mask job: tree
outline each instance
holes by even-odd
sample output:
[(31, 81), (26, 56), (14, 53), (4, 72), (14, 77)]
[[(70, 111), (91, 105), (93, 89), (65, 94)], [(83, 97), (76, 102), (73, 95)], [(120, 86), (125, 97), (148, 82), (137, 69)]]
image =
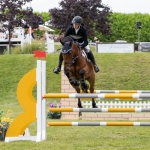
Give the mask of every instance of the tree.
[(8, 43), (9, 41), (9, 51), (11, 55), (11, 34), (13, 31), (15, 26), (16, 27), (20, 26), (22, 27), (26, 24), (24, 23), (28, 24), (34, 28), (38, 27), (38, 23), (41, 22), (42, 19), (34, 14), (33, 15), (33, 10), (22, 10), (22, 6), (29, 2), (33, 0), (0, 0), (0, 23), (2, 24), (2, 28), (1, 31), (6, 32), (4, 31), (8, 30), (9, 36)]
[(51, 17), (49, 13), (50, 12), (34, 12), (34, 14), (39, 15), (41, 15), (44, 21), (45, 22), (49, 21)]
[(95, 35), (95, 32), (96, 30), (100, 32), (104, 35), (106, 34), (110, 34), (111, 32), (110, 26), (112, 21), (110, 20), (109, 19), (112, 13), (109, 7), (103, 4), (102, 5), (102, 0), (64, 0), (59, 3), (61, 8), (54, 8), (49, 10), (49, 12), (51, 15), (51, 22), (52, 26), (59, 29), (63, 32), (65, 31), (69, 24), (71, 24), (72, 19), (77, 15), (81, 16), (83, 18), (84, 24), (87, 30), (88, 35)]
[(22, 15), (21, 13), (20, 18), (22, 18), (24, 20), (24, 24), (28, 25), (26, 26), (30, 26), (33, 28), (31, 29), (35, 29), (38, 28), (40, 24), (44, 24), (44, 22), (41, 15), (39, 14), (37, 14), (33, 13), (33, 9), (29, 7), (25, 10), (23, 10), (21, 11)]

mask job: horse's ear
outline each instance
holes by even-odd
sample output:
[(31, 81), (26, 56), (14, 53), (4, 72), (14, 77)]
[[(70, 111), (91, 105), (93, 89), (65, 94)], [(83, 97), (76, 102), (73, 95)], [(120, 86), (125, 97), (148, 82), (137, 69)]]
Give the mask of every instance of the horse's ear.
[(64, 43), (60, 38), (60, 42), (63, 46), (64, 44)]

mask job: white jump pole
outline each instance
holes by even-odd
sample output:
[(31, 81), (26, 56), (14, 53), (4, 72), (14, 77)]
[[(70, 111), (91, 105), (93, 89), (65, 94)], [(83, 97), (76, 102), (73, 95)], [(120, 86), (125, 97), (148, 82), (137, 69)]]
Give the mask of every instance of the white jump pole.
[(31, 38), (32, 40), (31, 34), (31, 30), (32, 32), (31, 27), (30, 25), (29, 27), (29, 42), (31, 45)]
[(46, 61), (37, 60), (36, 78), (37, 84), (37, 104), (36, 109), (37, 125), (37, 137), (36, 142), (39, 142), (46, 139), (46, 100), (41, 98), (44, 93), (46, 93)]
[(46, 140), (46, 101), (45, 97), (42, 101), (42, 97), (46, 92), (46, 61), (41, 61), (42, 63), (42, 93), (41, 97), (42, 103), (42, 140)]

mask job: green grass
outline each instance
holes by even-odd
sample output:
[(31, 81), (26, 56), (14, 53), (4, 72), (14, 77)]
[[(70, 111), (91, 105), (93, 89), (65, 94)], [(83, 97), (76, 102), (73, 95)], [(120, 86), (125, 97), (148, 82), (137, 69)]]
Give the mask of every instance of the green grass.
[[(35, 150), (50, 150), (48, 149), (57, 150), (63, 149), (66, 150), (96, 150), (94, 149), (103, 150), (150, 150), (150, 143), (148, 142), (150, 138), (149, 133), (149, 127), (47, 127), (47, 138), (44, 142), (37, 143), (29, 141), (20, 141), (8, 143), (0, 142), (0, 150), (26, 150), (30, 149)], [(95, 48), (92, 46), (92, 50), (95, 56), (97, 63), (101, 70), (101, 72), (96, 74), (96, 80), (95, 89), (107, 89), (114, 90), (112, 89), (124, 90), (122, 89), (131, 90), (150, 90), (150, 53), (140, 53), (136, 52), (133, 54), (99, 54), (95, 52)], [(38, 59), (33, 58), (33, 54), (28, 54), (18, 55), (15, 54), (11, 55), (0, 55), (0, 110), (4, 110), (4, 116), (8, 110), (13, 110), (12, 118), (14, 118), (23, 111), (19, 105), (17, 101), (16, 93), (16, 89), (20, 79), (30, 70), (36, 67), (36, 60)], [(57, 64), (59, 52), (54, 54), (48, 54), (46, 59), (47, 63), (46, 74), (47, 79), (46, 92), (61, 92), (61, 82), (60, 75), (61, 74), (57, 75), (52, 72), (53, 69)], [(34, 135), (36, 134), (36, 123), (32, 123), (29, 127), (31, 134)], [(36, 86), (33, 91), (33, 94), (36, 100)], [(58, 101), (58, 99), (50, 99), (47, 101)], [(79, 120), (70, 120), (73, 121), (81, 121)], [(49, 121), (54, 121), (52, 120), (46, 120)]]

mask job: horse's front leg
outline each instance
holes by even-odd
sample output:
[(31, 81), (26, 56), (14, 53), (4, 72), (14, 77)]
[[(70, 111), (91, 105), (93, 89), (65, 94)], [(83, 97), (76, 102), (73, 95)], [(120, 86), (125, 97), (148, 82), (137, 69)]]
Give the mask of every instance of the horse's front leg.
[(87, 93), (87, 92), (89, 88), (88, 84), (86, 82), (84, 77), (85, 71), (86, 70), (82, 69), (79, 71), (79, 73), (81, 77), (80, 81), (81, 87), (82, 90)]
[(76, 80), (75, 80), (70, 76), (69, 71), (66, 71), (65, 69), (64, 73), (67, 77), (69, 81), (72, 86), (79, 86), (81, 84)]

